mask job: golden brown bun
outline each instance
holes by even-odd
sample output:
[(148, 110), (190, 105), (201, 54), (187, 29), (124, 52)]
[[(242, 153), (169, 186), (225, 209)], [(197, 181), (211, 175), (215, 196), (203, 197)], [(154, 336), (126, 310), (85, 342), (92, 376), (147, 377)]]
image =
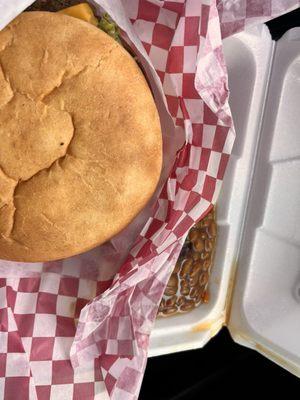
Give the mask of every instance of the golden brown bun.
[(142, 73), (133, 59), (119, 44), (97, 28), (87, 23), (68, 16), (43, 12), (23, 13), (0, 33), (0, 259), (23, 261), (45, 261), (67, 257), (80, 253), (103, 243), (122, 230), (140, 212), (154, 192), (160, 175), (162, 160), (162, 139), (158, 114), (151, 93)]

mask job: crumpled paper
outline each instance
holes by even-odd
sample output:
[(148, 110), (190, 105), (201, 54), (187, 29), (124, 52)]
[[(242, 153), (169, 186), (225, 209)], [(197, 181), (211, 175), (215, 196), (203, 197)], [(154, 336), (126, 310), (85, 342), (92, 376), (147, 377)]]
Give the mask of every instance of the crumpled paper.
[[(0, 261), (0, 315), (0, 390), (4, 399), (18, 396), (17, 387), (22, 389), (22, 398), (55, 399), (62, 398), (67, 399), (86, 398), (137, 399), (146, 363), (149, 337), (163, 291), (174, 266), (189, 228), (207, 212), (217, 199), (234, 140), (233, 124), (228, 103), (228, 88), (226, 67), (222, 51), (222, 38), (244, 29), (251, 24), (264, 21), (299, 6), (299, 1), (285, 0), (229, 0), (225, 1), (183, 0), (179, 1), (137, 0), (93, 0), (93, 5), (100, 11), (107, 11), (121, 28), (123, 37), (135, 52), (151, 86), (160, 115), (164, 142), (164, 163), (162, 175), (156, 192), (149, 204), (128, 228), (108, 243), (85, 254), (56, 262), (28, 264)], [(0, 1), (0, 27), (4, 26), (33, 1)]]

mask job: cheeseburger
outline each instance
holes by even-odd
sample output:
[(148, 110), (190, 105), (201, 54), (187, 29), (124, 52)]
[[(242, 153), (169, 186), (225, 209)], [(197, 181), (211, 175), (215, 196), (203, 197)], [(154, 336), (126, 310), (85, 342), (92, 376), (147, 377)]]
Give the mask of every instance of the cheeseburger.
[(63, 3), (39, 1), (33, 7), (42, 11), (28, 11), (20, 15), (0, 32), (0, 259), (28, 262), (47, 261), (68, 257), (88, 250), (107, 241), (126, 227), (145, 206), (154, 192), (160, 176), (162, 161), (162, 137), (158, 113), (149, 87), (139, 67), (133, 58), (118, 42), (118, 29), (106, 15), (98, 22), (88, 4), (80, 4), (59, 12), (44, 11), (48, 3), (50, 11), (59, 11), (51, 5)]

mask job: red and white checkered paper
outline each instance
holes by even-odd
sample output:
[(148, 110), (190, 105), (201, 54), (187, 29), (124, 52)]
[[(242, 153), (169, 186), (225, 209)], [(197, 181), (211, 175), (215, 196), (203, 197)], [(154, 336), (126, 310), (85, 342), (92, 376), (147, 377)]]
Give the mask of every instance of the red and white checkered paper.
[[(245, 28), (249, 24), (264, 21), (299, 6), (299, 0), (227, 0), (222, 1), (186, 0), (167, 1), (149, 0), (97, 0), (93, 1), (110, 14), (122, 29), (124, 37), (138, 55), (153, 91), (161, 117), (164, 139), (164, 167), (159, 188), (146, 211), (142, 213), (126, 231), (107, 244), (82, 255), (65, 260), (42, 264), (25, 264), (0, 261), (0, 399), (77, 400), (101, 399), (126, 400), (137, 399), (146, 363), (149, 336), (165, 286), (176, 261), (189, 228), (206, 213), (217, 199), (234, 140), (234, 132), (228, 102), (227, 75), (222, 49), (222, 38)], [(20, 2), (0, 0), (0, 24), (8, 23), (20, 10)], [(176, 147), (182, 142), (180, 150), (175, 154)], [(31, 1), (23, 1), (23, 9)]]

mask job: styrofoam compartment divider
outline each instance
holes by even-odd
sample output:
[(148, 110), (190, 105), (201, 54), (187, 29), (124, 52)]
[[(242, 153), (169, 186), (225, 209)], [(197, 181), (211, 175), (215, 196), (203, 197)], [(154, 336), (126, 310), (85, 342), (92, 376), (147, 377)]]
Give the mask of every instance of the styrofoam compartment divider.
[(224, 40), (224, 50), (229, 73), (230, 102), (237, 135), (231, 159), (227, 170), (221, 195), (217, 204), (218, 239), (215, 259), (209, 285), (210, 301), (189, 313), (157, 320), (151, 336), (149, 356), (154, 356), (203, 347), (220, 329), (226, 322), (234, 339), (241, 344), (254, 348), (296, 374), (300, 375), (300, 227), (300, 107), (300, 29), (296, 28), (290, 31), (275, 45), (266, 26), (261, 25)]

